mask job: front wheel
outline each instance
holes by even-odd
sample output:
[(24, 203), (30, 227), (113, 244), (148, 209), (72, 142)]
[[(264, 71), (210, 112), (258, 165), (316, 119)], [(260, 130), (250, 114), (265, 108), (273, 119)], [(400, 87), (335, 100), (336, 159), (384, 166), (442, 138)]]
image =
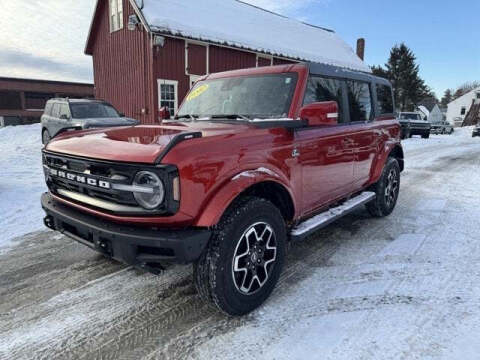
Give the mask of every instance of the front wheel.
[(389, 157), (382, 173), (380, 180), (369, 189), (376, 193), (376, 198), (371, 202), (366, 204), (367, 209), (372, 216), (379, 217), (389, 216), (393, 211), (396, 205), (398, 199), (400, 188), (400, 167), (398, 162), (395, 158)]
[(285, 223), (280, 212), (273, 204), (266, 200), (253, 197), (248, 197), (241, 200), (226, 213), (215, 230), (208, 247), (201, 257), (194, 265), (194, 278), (196, 287), (201, 297), (227, 314), (235, 316), (247, 314), (261, 305), (269, 296), (273, 290), (280, 276), (284, 261), (287, 235)]

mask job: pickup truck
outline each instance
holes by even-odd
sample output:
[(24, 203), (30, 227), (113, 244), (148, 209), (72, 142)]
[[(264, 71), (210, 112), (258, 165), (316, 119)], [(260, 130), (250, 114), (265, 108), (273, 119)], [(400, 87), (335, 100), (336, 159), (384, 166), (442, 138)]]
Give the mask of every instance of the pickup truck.
[(420, 135), (424, 138), (428, 139), (430, 137), (431, 125), (427, 120), (423, 120), (420, 114), (415, 112), (401, 112), (398, 116), (399, 121), (402, 128), (402, 139), (410, 138), (414, 135)]
[(392, 88), (388, 81), (368, 74), (320, 64), (295, 64), (233, 71), (209, 75), (197, 81), (172, 120), (167, 113), (161, 124), (80, 131), (62, 134), (51, 140), (43, 150), (43, 165), (49, 192), (42, 195), (41, 204), (46, 213), (45, 225), (109, 257), (158, 274), (165, 263), (193, 264), (194, 282), (202, 298), (227, 314), (243, 315), (260, 306), (271, 294), (280, 276), (285, 259), (288, 243), (303, 239), (362, 205), (375, 217), (388, 216), (394, 209), (400, 192), (400, 175), (404, 167), (404, 157), (400, 139), (400, 125), (395, 118)]

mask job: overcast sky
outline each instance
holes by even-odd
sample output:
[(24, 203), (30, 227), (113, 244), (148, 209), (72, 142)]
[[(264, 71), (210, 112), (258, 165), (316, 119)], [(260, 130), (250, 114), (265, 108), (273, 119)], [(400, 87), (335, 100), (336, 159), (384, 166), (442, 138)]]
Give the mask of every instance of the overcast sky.
[[(480, 30), (478, 23), (480, 0), (458, 0), (452, 3), (434, 0), (413, 1), (373, 0), (354, 1), (348, 0), (245, 0), (251, 3), (301, 20), (333, 29), (354, 48), (357, 37), (367, 38), (366, 60), (369, 65), (385, 64), (391, 47), (396, 43), (404, 41), (416, 53), (421, 69), (421, 74), (440, 97), (447, 87), (455, 87), (466, 81), (480, 79)], [(19, 77), (87, 82), (93, 82), (91, 58), (83, 54), (86, 40), (96, 0), (0, 0), (0, 76)]]

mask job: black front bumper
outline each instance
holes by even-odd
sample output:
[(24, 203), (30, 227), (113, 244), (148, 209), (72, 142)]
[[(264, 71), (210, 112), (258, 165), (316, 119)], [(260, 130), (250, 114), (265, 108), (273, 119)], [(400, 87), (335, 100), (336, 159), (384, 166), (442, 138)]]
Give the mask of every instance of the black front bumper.
[(107, 256), (130, 265), (141, 267), (154, 272), (165, 262), (172, 262), (186, 264), (196, 261), (206, 247), (211, 236), (211, 231), (206, 229), (159, 230), (118, 224), (91, 216), (55, 201), (49, 193), (44, 193), (41, 198), (41, 204), (47, 215), (45, 219), (45, 225), (54, 230), (58, 231), (75, 240)]

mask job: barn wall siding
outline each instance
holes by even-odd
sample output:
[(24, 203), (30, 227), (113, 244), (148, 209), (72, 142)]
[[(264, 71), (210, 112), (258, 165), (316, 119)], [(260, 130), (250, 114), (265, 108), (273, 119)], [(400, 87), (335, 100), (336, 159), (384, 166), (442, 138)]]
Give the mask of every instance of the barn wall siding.
[(256, 67), (256, 54), (232, 49), (215, 46), (210, 46), (210, 55), (209, 72), (212, 73), (239, 69)]
[(187, 76), (185, 70), (186, 66), (185, 61), (185, 41), (172, 38), (166, 38), (163, 48), (156, 46), (152, 49), (153, 57), (153, 91), (155, 102), (155, 119), (158, 119), (158, 79), (178, 81), (178, 105), (180, 105), (183, 98), (189, 89), (189, 76)]
[(92, 49), (95, 81), (95, 97), (110, 102), (120, 111), (131, 117), (146, 123), (152, 122), (151, 91), (149, 77), (152, 73), (147, 70), (150, 62), (149, 58), (149, 35), (145, 30), (129, 31), (127, 27), (129, 15), (134, 14), (134, 10), (128, 0), (123, 1), (124, 10), (123, 29), (110, 34), (108, 11), (108, 0), (103, 0), (100, 6), (99, 17), (96, 23), (96, 27), (93, 31), (95, 37)]

